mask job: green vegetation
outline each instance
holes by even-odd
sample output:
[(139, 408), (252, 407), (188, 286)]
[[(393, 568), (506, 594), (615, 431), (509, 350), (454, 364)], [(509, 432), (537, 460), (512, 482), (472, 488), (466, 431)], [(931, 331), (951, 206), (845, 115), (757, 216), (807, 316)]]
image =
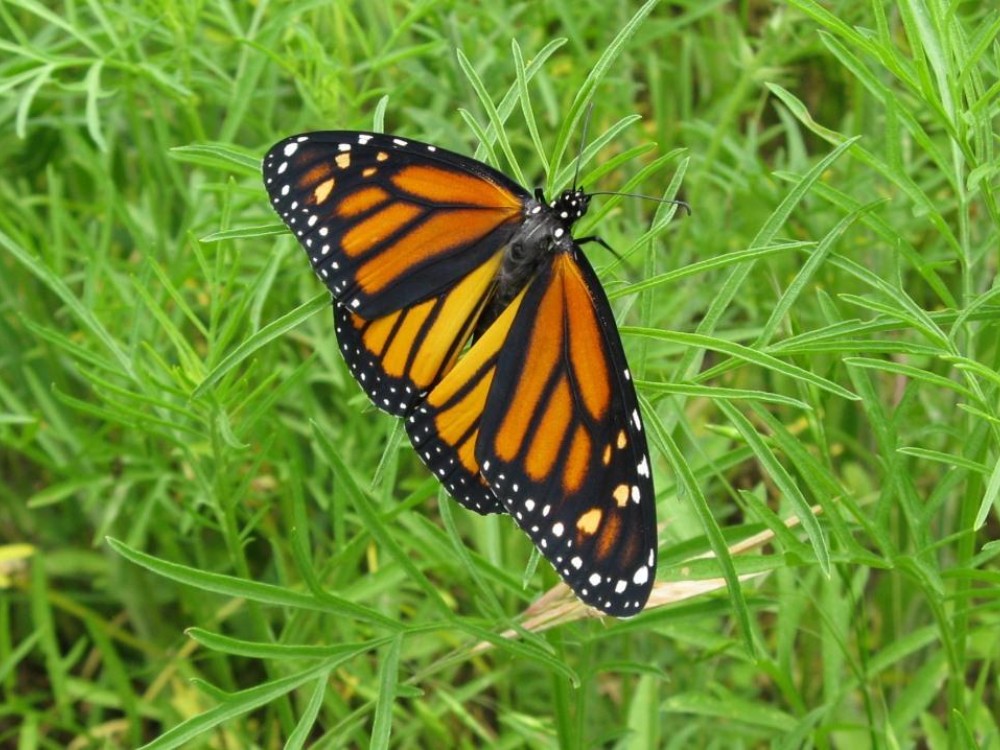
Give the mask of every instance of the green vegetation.
[[(0, 3), (0, 197), (0, 747), (41, 748), (638, 747), (996, 748), (1000, 742), (1000, 463), (1000, 301), (997, 284), (1000, 15), (992, 3), (858, 0), (470, 3), (448, 0), (389, 2), (6, 2)], [(684, 197), (694, 208), (690, 218), (648, 201), (597, 197), (578, 234), (600, 233), (624, 258), (587, 246), (616, 307), (651, 437), (661, 530), (660, 605), (627, 622), (562, 617), (544, 632), (521, 615), (557, 578), (507, 518), (480, 518), (450, 503), (414, 455), (397, 422), (369, 407), (337, 353), (326, 292), (268, 206), (259, 175), (260, 157), (276, 139), (301, 130), (383, 128), (485, 158), (532, 187), (560, 188), (570, 181), (587, 102), (595, 104), (582, 175), (587, 188)], [(736, 551), (738, 543), (765, 532), (767, 543)]]

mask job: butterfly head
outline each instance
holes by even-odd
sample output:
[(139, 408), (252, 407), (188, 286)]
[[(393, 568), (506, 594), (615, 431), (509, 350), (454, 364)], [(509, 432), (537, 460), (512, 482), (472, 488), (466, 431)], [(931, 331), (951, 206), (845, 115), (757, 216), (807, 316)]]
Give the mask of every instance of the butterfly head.
[(568, 227), (582, 217), (587, 211), (591, 197), (581, 188), (564, 190), (560, 196), (550, 204), (554, 214)]

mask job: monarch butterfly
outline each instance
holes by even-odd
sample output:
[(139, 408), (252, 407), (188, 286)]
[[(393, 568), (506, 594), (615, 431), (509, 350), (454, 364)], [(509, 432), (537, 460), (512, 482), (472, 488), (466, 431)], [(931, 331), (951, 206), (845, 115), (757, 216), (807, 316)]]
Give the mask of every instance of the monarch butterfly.
[(263, 177), (272, 205), (306, 251), (316, 273), (331, 291), (338, 346), (355, 379), (378, 408), (404, 418), (407, 434), (422, 460), (457, 502), (481, 514), (509, 513), (582, 601), (612, 616), (632, 616), (643, 610), (654, 581), (657, 556), (655, 501), (649, 456), (635, 390), (607, 296), (570, 230), (587, 209), (591, 197), (581, 188), (567, 190), (548, 204), (539, 188), (533, 194), (487, 164), (408, 138), (367, 132), (333, 131), (295, 135), (278, 142), (264, 158)]

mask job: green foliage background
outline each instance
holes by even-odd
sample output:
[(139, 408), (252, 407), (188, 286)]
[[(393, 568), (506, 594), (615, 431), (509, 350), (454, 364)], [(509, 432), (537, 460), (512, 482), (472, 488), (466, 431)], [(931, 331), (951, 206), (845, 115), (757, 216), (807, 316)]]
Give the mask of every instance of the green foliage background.
[[(990, 3), (901, 0), (467, 3), (463, 2), (2, 2), (0, 14), (0, 506), (0, 747), (181, 747), (998, 747), (1000, 445), (997, 160), (1000, 14)], [(660, 586), (759, 573), (738, 586), (615, 622), (579, 621), (509, 639), (500, 636), (556, 577), (509, 521), (456, 510), (422, 468), (393, 420), (370, 409), (336, 353), (326, 294), (268, 207), (258, 174), (260, 156), (276, 139), (299, 130), (380, 127), (488, 159), (532, 186), (556, 189), (570, 181), (585, 102), (595, 103), (584, 185), (686, 198), (695, 211), (684, 218), (648, 202), (598, 198), (578, 234), (600, 233), (626, 260), (587, 247), (614, 301), (650, 428), (661, 523)], [(766, 530), (776, 536), (762, 551), (730, 556), (727, 546)], [(781, 522), (814, 506), (819, 520), (788, 531)]]

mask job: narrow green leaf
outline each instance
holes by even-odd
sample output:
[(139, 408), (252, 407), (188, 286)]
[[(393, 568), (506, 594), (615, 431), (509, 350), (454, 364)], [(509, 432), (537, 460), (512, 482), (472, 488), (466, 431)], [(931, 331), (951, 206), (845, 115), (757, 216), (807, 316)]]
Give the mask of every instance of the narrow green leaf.
[(320, 310), (330, 306), (330, 295), (326, 292), (322, 292), (313, 298), (273, 321), (241, 343), (238, 347), (225, 356), (205, 377), (192, 393), (192, 398), (198, 399), (218, 383), (223, 377), (250, 357), (260, 349), (299, 325), (305, 320)]
[(327, 690), (327, 686), (330, 672), (326, 671), (316, 677), (314, 690), (294, 729), (289, 735), (283, 750), (300, 750), (305, 747), (311, 735), (324, 700)]
[(644, 291), (688, 277), (705, 273), (712, 270), (723, 268), (779, 254), (789, 253), (796, 250), (803, 250), (815, 247), (813, 242), (790, 242), (742, 250), (713, 257), (684, 266), (629, 285), (620, 289), (608, 292), (609, 299), (615, 299)]
[(797, 366), (787, 363), (772, 356), (735, 343), (714, 337), (700, 334), (631, 327), (622, 327), (621, 332), (626, 335), (637, 335), (682, 345), (686, 347), (707, 349), (722, 352), (738, 359), (779, 373), (830, 392), (838, 396), (852, 401), (859, 399), (856, 395), (833, 382)]
[[(606, 47), (597, 61), (591, 68), (585, 80), (578, 90), (568, 113), (560, 129), (550, 163), (557, 170), (563, 159), (571, 137), (576, 133), (587, 104), (592, 98), (597, 88), (605, 77), (615, 61), (622, 53), (630, 40), (660, 0), (647, 0), (632, 16)], [(549, 173), (550, 182), (547, 187), (550, 194), (556, 186), (551, 181), (554, 175)]]
[(742, 389), (735, 389), (686, 383), (669, 383), (644, 380), (636, 380), (636, 387), (645, 392), (655, 392), (713, 399), (762, 401), (772, 403), (778, 403), (805, 410), (810, 410), (811, 406), (803, 401), (787, 396), (761, 391)]
[(400, 633), (386, 646), (386, 651), (382, 656), (380, 662), (378, 699), (373, 724), (371, 740), (369, 747), (375, 750), (388, 750), (392, 726), (392, 713), (399, 680), (398, 669), (399, 658), (403, 639)]
[(531, 138), (545, 174), (549, 173), (549, 165), (544, 144), (540, 136), (533, 110), (531, 104), (527, 75), (521, 49), (516, 39), (512, 39), (511, 47), (517, 86), (518, 99), (521, 105), (521, 110)]
[(847, 357), (842, 361), (849, 366), (877, 370), (904, 377), (933, 386), (949, 390), (969, 398), (975, 398), (975, 394), (959, 383), (946, 377), (935, 374), (921, 368), (886, 360), (857, 357)]
[(385, 115), (388, 105), (390, 99), (389, 95), (384, 95), (379, 98), (373, 112), (373, 118), (372, 131), (378, 133), (385, 133)]
[(940, 451), (909, 446), (905, 446), (898, 449), (901, 453), (966, 469), (985, 476), (989, 473), (989, 469), (985, 465), (967, 459), (959, 455)]
[(282, 678), (276, 679), (258, 686), (230, 694), (221, 704), (187, 720), (173, 727), (152, 741), (142, 746), (139, 750), (167, 750), (180, 747), (191, 747), (194, 741), (216, 727), (230, 720), (235, 720), (257, 708), (268, 704), (290, 693), (306, 683), (325, 678), (344, 659), (330, 660)]
[[(476, 94), (485, 111), (489, 122), (493, 128), (492, 133), (496, 138), (516, 181), (523, 186), (526, 181), (514, 154), (504, 129), (502, 119), (491, 97), (482, 81), (476, 72), (474, 67), (462, 51), (458, 49), (457, 56), (459, 65)], [(488, 138), (487, 134), (483, 132), (482, 139)]]
[(1000, 461), (998, 461), (991, 472), (988, 483), (978, 510), (976, 516), (973, 527), (976, 530), (980, 530), (985, 523), (991, 509), (998, 506), (998, 497), (1000, 497)]
[(259, 659), (323, 659), (364, 654), (392, 641), (392, 636), (376, 638), (366, 642), (350, 643), (340, 643), (329, 645), (270, 643), (257, 642), (220, 635), (201, 628), (193, 627), (184, 631), (188, 636), (197, 642), (217, 652)]
[(353, 618), (396, 631), (403, 627), (401, 623), (386, 617), (368, 608), (353, 603), (331, 594), (317, 597), (276, 586), (205, 571), (166, 561), (135, 550), (113, 538), (107, 538), (108, 545), (117, 553), (136, 564), (166, 578), (206, 591), (230, 597), (241, 597), (264, 604), (316, 611)]
[(27, 138), (27, 123), (30, 112), (31, 106), (40, 89), (48, 82), (56, 69), (54, 65), (50, 64), (39, 68), (29, 85), (25, 87), (19, 98), (15, 119), (15, 126), (14, 131), (18, 138), (23, 140)]
[(829, 576), (831, 571), (830, 554), (828, 542), (811, 508), (795, 482), (754, 428), (748, 419), (733, 406), (723, 400), (719, 405), (720, 410), (724, 413), (753, 451), (756, 459), (773, 482), (782, 496), (793, 508), (814, 549), (820, 568), (825, 575)]
[[(726, 541), (714, 517), (697, 480), (691, 470), (689, 464), (670, 434), (662, 428), (658, 420), (646, 420), (651, 427), (650, 434), (668, 460), (676, 477), (682, 499), (692, 507), (699, 519), (726, 581), (734, 615), (739, 624), (746, 651), (752, 657), (756, 652), (750, 615), (735, 566)], [(642, 403), (643, 412), (649, 413), (653, 411), (649, 403)]]
[(261, 160), (264, 154), (256, 155), (245, 149), (240, 149), (225, 143), (204, 143), (187, 146), (180, 146), (170, 149), (170, 154), (179, 161), (218, 170), (230, 170), (246, 176), (259, 177), (261, 168)]
[(101, 152), (107, 153), (108, 147), (101, 124), (99, 99), (102, 95), (100, 84), (103, 60), (97, 60), (89, 69), (84, 80), (84, 85), (87, 92), (85, 111), (85, 117), (87, 124), (88, 132)]
[(275, 223), (266, 225), (246, 227), (242, 227), (214, 232), (199, 238), (199, 241), (205, 243), (213, 243), (236, 239), (249, 239), (286, 234), (288, 231), (284, 225), (279, 223)]

